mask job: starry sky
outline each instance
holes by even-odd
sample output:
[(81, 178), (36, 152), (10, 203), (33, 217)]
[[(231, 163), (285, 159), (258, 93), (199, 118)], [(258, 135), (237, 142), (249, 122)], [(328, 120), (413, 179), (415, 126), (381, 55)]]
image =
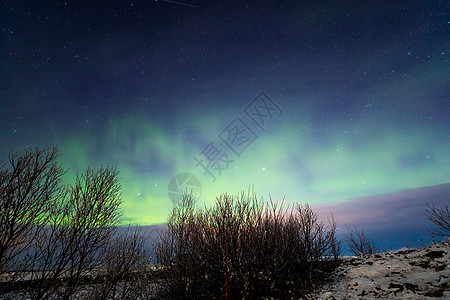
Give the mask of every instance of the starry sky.
[(284, 200), (286, 204), (308, 202), (326, 217), (331, 210), (340, 224), (362, 226), (383, 244), (396, 243), (401, 235), (412, 244), (425, 236), (420, 212), (428, 200), (447, 204), (450, 191), (450, 85), (449, 78), (450, 28), (449, 7), (446, 1), (223, 1), (190, 0), (182, 1), (16, 1), (0, 1), (0, 153), (3, 157), (12, 150), (23, 151), (27, 147), (60, 145), (63, 155), (61, 162), (69, 170), (68, 183), (78, 171), (107, 164), (118, 166), (122, 180), (124, 222), (143, 225), (163, 223), (182, 189), (192, 188), (201, 204), (211, 204), (221, 192), (234, 193), (252, 188), (265, 199)]

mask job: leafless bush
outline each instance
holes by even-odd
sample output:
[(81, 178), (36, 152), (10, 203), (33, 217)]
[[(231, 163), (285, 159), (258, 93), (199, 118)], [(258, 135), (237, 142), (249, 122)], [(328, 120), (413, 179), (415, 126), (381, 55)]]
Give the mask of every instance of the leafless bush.
[(85, 173), (77, 176), (75, 184), (68, 188), (66, 196), (51, 209), (49, 223), (36, 238), (36, 242), (29, 256), (34, 265), (29, 278), (37, 284), (29, 292), (33, 299), (47, 298), (54, 295), (61, 299), (69, 299), (74, 293), (83, 278), (94, 273), (100, 267), (105, 258), (106, 251), (116, 230), (121, 214), (119, 207), (121, 203), (120, 196), (120, 185), (118, 181), (118, 171), (113, 168), (108, 167), (95, 170), (88, 169)]
[(104, 258), (104, 263), (101, 268), (97, 277), (100, 277), (100, 284), (93, 285), (87, 299), (145, 299), (146, 295), (152, 293), (142, 284), (152, 284), (148, 279), (148, 274), (150, 271), (150, 257), (145, 245), (146, 239), (137, 228), (132, 231), (129, 226), (127, 230), (124, 234), (117, 237), (110, 244)]
[[(65, 186), (61, 185), (61, 177), (65, 172), (56, 160), (59, 155), (58, 148), (54, 146), (53, 150), (27, 150), (22, 154), (12, 153), (7, 164), (3, 160), (0, 164), (0, 294), (6, 297), (26, 297), (34, 299), (69, 299), (81, 297), (80, 291), (81, 285), (91, 281), (100, 282), (100, 294), (107, 298), (127, 298), (133, 286), (137, 286), (136, 274), (143, 273), (145, 254), (142, 237), (136, 232), (129, 232), (124, 236), (115, 238), (119, 221), (122, 213), (119, 207), (121, 203), (118, 172), (115, 168), (107, 167), (96, 170), (88, 169), (84, 174), (78, 174), (73, 185)], [(108, 282), (99, 279), (106, 269), (108, 273)]]
[(333, 214), (331, 214), (331, 220), (328, 221), (331, 226), (332, 231), (333, 229), (333, 233), (334, 234), (330, 235), (330, 254), (334, 261), (338, 261), (342, 256), (343, 255), (342, 240), (337, 238), (336, 232), (337, 228), (337, 223), (335, 219), (334, 218)]
[(327, 267), (327, 263), (334, 259), (333, 253), (337, 252), (336, 226), (335, 222), (328, 225), (318, 221), (317, 215), (308, 205), (304, 206), (298, 205), (287, 210), (280, 204), (258, 200), (255, 195), (241, 193), (235, 196), (224, 194), (218, 197), (214, 206), (209, 208), (197, 208), (191, 195), (185, 194), (180, 202), (173, 210), (169, 218), (166, 230), (161, 233), (161, 238), (156, 248), (155, 255), (160, 266), (163, 279), (159, 296), (173, 299), (208, 298), (258, 298), (266, 296), (280, 297), (297, 296), (311, 288)]
[(353, 255), (358, 256), (363, 256), (367, 254), (371, 255), (377, 253), (378, 250), (373, 241), (366, 237), (363, 231), (358, 229), (355, 227), (353, 231), (351, 231), (347, 228), (348, 233), (347, 238), (347, 243), (350, 251)]
[(448, 205), (443, 206), (440, 208), (436, 207), (435, 204), (427, 203), (426, 206), (427, 207), (424, 212), (426, 219), (433, 223), (437, 227), (433, 228), (428, 228), (428, 231), (432, 234), (436, 236), (445, 237), (450, 237), (450, 213)]
[(187, 291), (182, 288), (189, 285), (189, 278), (195, 275), (192, 267), (193, 263), (188, 256), (190, 244), (193, 240), (190, 236), (194, 231), (188, 227), (193, 227), (193, 221), (195, 205), (193, 197), (185, 194), (176, 206), (174, 206), (167, 223), (167, 227), (160, 230), (159, 241), (155, 248), (155, 256), (161, 267), (164, 268), (162, 281), (165, 283), (161, 285), (160, 295), (165, 297), (169, 295), (183, 297)]
[[(27, 262), (23, 257), (34, 241), (40, 235), (44, 225), (48, 223), (50, 217), (49, 213), (61, 196), (60, 178), (65, 172), (56, 160), (59, 155), (58, 147), (51, 149), (40, 150), (36, 148), (27, 150), (21, 154), (13, 151), (9, 156), (8, 163), (0, 160), (0, 276), (5, 273), (16, 274), (27, 266)], [(7, 277), (13, 280), (13, 275)]]

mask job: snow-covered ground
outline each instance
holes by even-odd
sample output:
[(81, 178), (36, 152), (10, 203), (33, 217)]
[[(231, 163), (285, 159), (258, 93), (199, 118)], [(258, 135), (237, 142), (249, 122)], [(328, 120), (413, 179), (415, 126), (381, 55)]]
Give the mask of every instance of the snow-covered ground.
[(329, 282), (312, 298), (319, 299), (433, 299), (437, 298), (450, 299), (450, 256), (449, 252), (450, 244), (450, 239), (444, 242), (420, 249), (408, 250), (384, 253), (358, 258), (346, 258), (331, 277)]

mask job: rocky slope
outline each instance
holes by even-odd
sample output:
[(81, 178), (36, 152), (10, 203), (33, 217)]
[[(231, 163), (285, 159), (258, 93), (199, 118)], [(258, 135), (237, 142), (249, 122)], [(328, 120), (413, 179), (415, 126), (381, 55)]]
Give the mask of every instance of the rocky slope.
[(322, 289), (311, 298), (322, 299), (434, 299), (438, 298), (445, 299), (450, 299), (450, 253), (450, 239), (444, 242), (420, 249), (391, 252), (356, 258), (346, 258)]

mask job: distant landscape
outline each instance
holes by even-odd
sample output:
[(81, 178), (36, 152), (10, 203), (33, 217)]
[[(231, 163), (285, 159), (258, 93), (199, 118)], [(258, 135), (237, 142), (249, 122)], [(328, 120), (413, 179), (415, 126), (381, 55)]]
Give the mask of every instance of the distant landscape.
[[(338, 235), (338, 224), (332, 213), (325, 222), (307, 203), (285, 206), (283, 202), (265, 201), (250, 190), (233, 195), (225, 193), (218, 196), (213, 206), (200, 207), (192, 193), (184, 193), (178, 203), (173, 206), (165, 224), (150, 226), (121, 226), (119, 170), (110, 166), (89, 170), (76, 176), (75, 183), (63, 186), (61, 179), (66, 172), (58, 162), (59, 150), (56, 146), (52, 148), (26, 150), (22, 153), (12, 152), (6, 160), (1, 161), (0, 178), (0, 296), (9, 299), (199, 299), (240, 298), (310, 298), (330, 289), (330, 282), (337, 281), (349, 256), (356, 257), (363, 262), (350, 261), (350, 265), (368, 264), (370, 273), (375, 260), (384, 258), (389, 265), (396, 262), (390, 258), (403, 254), (413, 257), (414, 248), (404, 247), (397, 253), (383, 250), (360, 228), (346, 226), (346, 231)], [(428, 231), (435, 241), (423, 250), (426, 261), (419, 255), (407, 265), (428, 268), (427, 282), (395, 283), (393, 292), (369, 291), (355, 286), (359, 296), (403, 292), (406, 286), (414, 295), (441, 296), (449, 292), (448, 261), (449, 255), (450, 213), (447, 205), (441, 207), (429, 202), (423, 209), (422, 217), (429, 222)], [(395, 272), (403, 277), (412, 269)], [(343, 272), (352, 272), (353, 266)], [(342, 290), (346, 297), (348, 290)]]

